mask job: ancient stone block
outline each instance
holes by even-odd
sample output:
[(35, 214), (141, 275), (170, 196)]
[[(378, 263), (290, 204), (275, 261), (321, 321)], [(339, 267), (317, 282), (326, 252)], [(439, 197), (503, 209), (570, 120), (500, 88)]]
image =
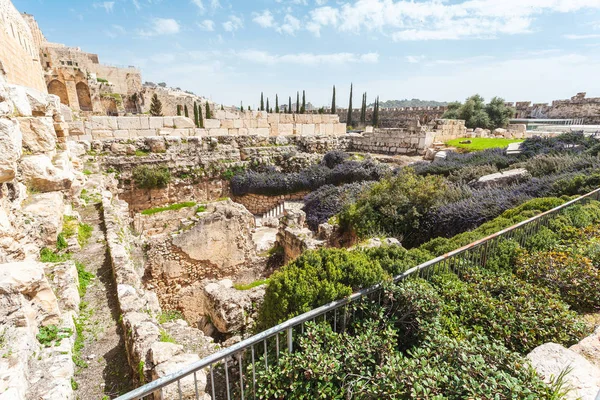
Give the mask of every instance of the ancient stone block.
[(231, 128), (232, 129), (228, 129), (228, 133), (229, 135), (233, 135), (235, 136), (239, 135), (239, 129)]
[(195, 128), (195, 124), (193, 120), (189, 118), (181, 116), (177, 116), (173, 117), (173, 123), (174, 127), (179, 128)]
[(279, 135), (293, 135), (294, 133), (294, 124), (292, 123), (288, 123), (284, 124), (280, 123), (278, 126), (278, 131)]
[(163, 126), (167, 128), (173, 128), (174, 126), (174, 124), (173, 117), (163, 117)]
[(278, 123), (280, 122), (280, 114), (274, 113), (270, 114), (268, 114), (267, 119), (269, 124)]
[(289, 124), (294, 123), (294, 115), (292, 114), (280, 114), (279, 121), (282, 124)]
[(159, 129), (164, 127), (164, 117), (150, 117), (149, 120), (149, 129)]
[(216, 129), (208, 129), (209, 135), (210, 136), (224, 136), (228, 135), (228, 129), (223, 129), (220, 128)]
[(346, 125), (345, 123), (336, 123), (338, 124), (333, 124), (334, 130), (334, 135), (342, 135), (346, 134), (347, 130)]
[(266, 118), (259, 118), (257, 121), (257, 127), (260, 128), (268, 128), (269, 126), (268, 119)]
[(248, 128), (239, 128), (239, 135), (248, 135), (248, 130), (249, 132)]
[(334, 133), (334, 125), (330, 123), (326, 123), (328, 124), (321, 124), (320, 127), (320, 133), (323, 135), (333, 135)]
[(117, 120), (118, 128), (121, 129), (141, 129), (141, 127), (139, 117), (119, 117)]
[(146, 116), (140, 116), (140, 127), (142, 130), (146, 130), (150, 129), (149, 120), (150, 117)]
[(194, 136), (199, 136), (203, 137), (208, 135), (208, 131), (205, 129), (200, 128), (196, 128), (194, 131)]
[(214, 114), (214, 118), (219, 120), (223, 120), (226, 119), (226, 111), (222, 110), (217, 110)]
[(303, 124), (301, 130), (301, 135), (307, 136), (314, 135), (315, 133), (315, 125), (313, 124)]
[(236, 119), (234, 120), (233, 121), (233, 127), (239, 129), (244, 127), (243, 120), (241, 119)]
[(231, 112), (227, 111), (225, 111), (225, 119), (231, 120), (239, 118), (239, 115), (236, 113)]
[(208, 119), (204, 120), (204, 125), (205, 129), (217, 129), (221, 128), (221, 121), (217, 119)]
[(26, 117), (24, 118), (18, 118), (24, 146), (34, 154), (38, 154), (52, 151), (56, 149), (56, 134), (54, 130), (54, 124), (51, 117)]
[(110, 130), (92, 130), (92, 136), (96, 139), (103, 139), (110, 138), (114, 137), (113, 134), (114, 131)]
[(17, 167), (15, 162), (22, 156), (22, 135), (17, 121), (3, 118), (0, 121), (0, 183), (6, 182), (14, 179)]
[(226, 120), (221, 120), (221, 128), (226, 129), (230, 129), (234, 128), (234, 125), (233, 120), (229, 120), (225, 119)]

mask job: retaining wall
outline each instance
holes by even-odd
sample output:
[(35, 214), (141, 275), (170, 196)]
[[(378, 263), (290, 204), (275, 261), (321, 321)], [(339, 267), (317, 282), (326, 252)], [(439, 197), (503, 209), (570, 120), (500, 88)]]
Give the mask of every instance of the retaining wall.
[(301, 192), (276, 196), (272, 196), (253, 194), (248, 194), (241, 196), (234, 196), (232, 200), (245, 206), (252, 214), (257, 215), (265, 213), (276, 207), (279, 204), (285, 201), (296, 201), (301, 200), (311, 192), (309, 191), (303, 191)]

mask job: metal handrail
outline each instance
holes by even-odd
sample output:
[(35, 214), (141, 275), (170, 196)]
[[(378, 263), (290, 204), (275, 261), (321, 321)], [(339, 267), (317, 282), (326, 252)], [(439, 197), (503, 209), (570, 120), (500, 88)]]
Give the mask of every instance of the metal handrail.
[[(287, 338), (285, 346), (289, 352), (293, 351), (293, 329), (309, 321), (314, 321), (319, 317), (335, 311), (337, 319), (337, 309), (348, 305), (382, 289), (381, 283), (359, 291), (345, 298), (334, 301), (293, 318), (202, 359), (176, 372), (153, 381), (117, 398), (116, 400), (130, 400), (141, 399), (206, 368), (210, 368), (211, 376), (215, 364), (225, 360), (227, 374), (227, 359), (235, 356), (248, 349), (252, 349), (252, 362), (254, 365), (254, 347), (264, 342), (266, 352), (267, 340), (276, 337), (277, 343), (277, 354), (279, 354), (279, 334), (285, 334)], [(428, 278), (438, 270), (430, 271), (434, 267), (441, 266), (444, 272), (453, 265), (449, 262), (454, 258), (461, 257), (463, 261), (485, 264), (489, 255), (489, 251), (497, 249), (498, 241), (505, 238), (518, 240), (521, 245), (547, 222), (549, 216), (559, 213), (571, 206), (591, 199), (600, 200), (600, 188), (595, 190), (552, 209), (455, 250), (409, 269), (393, 278), (396, 283), (413, 276), (422, 276)], [(526, 229), (525, 235), (518, 236), (515, 232), (521, 229)], [(227, 399), (231, 398), (229, 384), (227, 390)], [(244, 382), (243, 371), (240, 375), (240, 383)], [(213, 380), (213, 400), (215, 400)]]

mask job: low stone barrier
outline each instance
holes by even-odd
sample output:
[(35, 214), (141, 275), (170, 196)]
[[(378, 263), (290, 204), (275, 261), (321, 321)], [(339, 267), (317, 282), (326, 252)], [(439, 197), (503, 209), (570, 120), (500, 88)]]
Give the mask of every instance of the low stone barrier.
[(287, 201), (294, 201), (301, 200), (311, 192), (309, 191), (303, 191), (284, 195), (272, 196), (253, 194), (248, 194), (241, 196), (234, 196), (232, 200), (245, 206), (252, 214), (257, 215), (265, 213), (274, 208), (281, 203)]

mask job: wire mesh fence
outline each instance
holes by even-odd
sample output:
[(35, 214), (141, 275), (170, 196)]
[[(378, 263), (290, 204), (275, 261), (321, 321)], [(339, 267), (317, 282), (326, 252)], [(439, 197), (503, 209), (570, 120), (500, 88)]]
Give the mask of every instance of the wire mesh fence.
[[(292, 352), (297, 349), (298, 339), (304, 333), (307, 323), (327, 322), (335, 332), (344, 332), (349, 324), (354, 318), (360, 302), (365, 300), (381, 304), (384, 286), (380, 284), (362, 290), (346, 298), (332, 302), (301, 315), (251, 337), (188, 366), (177, 372), (151, 382), (118, 398), (117, 400), (130, 400), (148, 398), (163, 399), (172, 398), (205, 400), (207, 395), (213, 400), (256, 399), (257, 375), (276, 367), (283, 352)], [(522, 246), (543, 227), (548, 225), (549, 221), (575, 206), (583, 205), (592, 200), (600, 200), (600, 188), (550, 210), (408, 270), (393, 279), (397, 283), (407, 279), (418, 278), (428, 279), (435, 275), (452, 271), (459, 275), (466, 270), (478, 266), (485, 267), (490, 258), (498, 251), (499, 246), (503, 241), (512, 240)], [(206, 380), (199, 379), (198, 375), (206, 376)]]

